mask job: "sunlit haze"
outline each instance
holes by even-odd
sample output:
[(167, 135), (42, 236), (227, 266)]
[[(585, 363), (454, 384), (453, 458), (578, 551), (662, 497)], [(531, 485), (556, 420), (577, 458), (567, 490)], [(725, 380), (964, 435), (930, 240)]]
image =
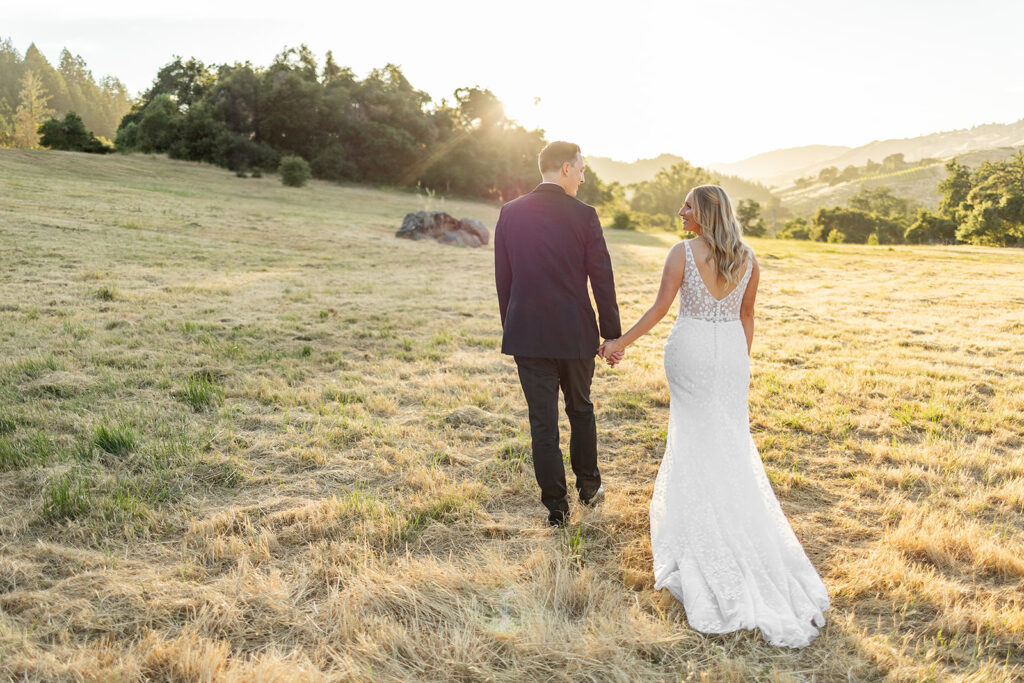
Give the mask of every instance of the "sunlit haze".
[(148, 87), (159, 68), (178, 54), (212, 64), (240, 61), (266, 66), (285, 47), (307, 43), (321, 62), (327, 50), (361, 76), (388, 62), (398, 63), (411, 83), (440, 101), (459, 87), (477, 85), (491, 89), (505, 104), (508, 115), (528, 127), (544, 128), (548, 138), (578, 141), (586, 153), (627, 160), (673, 152), (699, 164), (734, 161), (773, 149), (812, 144), (851, 145), (1024, 118), (1024, 83), (1018, 74), (1024, 55), (1018, 28), (1024, 24), (1024, 3), (980, 0), (967, 4), (946, 1), (910, 2), (871, 0), (854, 3), (783, 1), (576, 3), (389, 2), (329, 3), (195, 2), (147, 4), (122, 0), (90, 3), (55, 1), (4, 7), (0, 38), (9, 37), (22, 54), (32, 41), (54, 65), (63, 46), (82, 56), (95, 76), (116, 75), (136, 94)]

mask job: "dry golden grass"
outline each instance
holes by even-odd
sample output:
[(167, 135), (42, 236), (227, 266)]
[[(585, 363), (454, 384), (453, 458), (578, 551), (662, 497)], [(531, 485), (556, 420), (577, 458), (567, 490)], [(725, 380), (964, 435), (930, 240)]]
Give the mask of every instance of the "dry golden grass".
[[(671, 320), (640, 341), (619, 369), (600, 368), (594, 381), (607, 500), (597, 510), (576, 510), (566, 532), (547, 529), (530, 466), (525, 407), (511, 360), (501, 356), (490, 252), (395, 240), (403, 213), (428, 206), (494, 223), (495, 206), (321, 183), (289, 190), (275, 178), (240, 179), (220, 169), (153, 158), (0, 150), (0, 666), (0, 679), (67, 680), (855, 680), (1007, 680), (1024, 678), (1024, 288), (1020, 250), (846, 246), (754, 241), (763, 268), (751, 391), (752, 428), (782, 505), (834, 598), (827, 628), (811, 646), (798, 652), (768, 647), (755, 632), (705, 638), (689, 629), (680, 605), (653, 590), (646, 509), (664, 444), (668, 398), (659, 354)], [(671, 235), (609, 232), (624, 319), (631, 322), (652, 302)]]

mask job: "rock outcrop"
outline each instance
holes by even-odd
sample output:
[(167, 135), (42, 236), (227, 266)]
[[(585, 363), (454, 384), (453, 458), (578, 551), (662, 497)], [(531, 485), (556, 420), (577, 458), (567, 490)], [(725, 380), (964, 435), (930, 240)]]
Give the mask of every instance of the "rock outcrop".
[(396, 237), (418, 240), (430, 238), (444, 244), (471, 247), (479, 247), (487, 244), (489, 240), (489, 231), (480, 220), (470, 218), (456, 219), (445, 212), (433, 211), (418, 211), (406, 215)]

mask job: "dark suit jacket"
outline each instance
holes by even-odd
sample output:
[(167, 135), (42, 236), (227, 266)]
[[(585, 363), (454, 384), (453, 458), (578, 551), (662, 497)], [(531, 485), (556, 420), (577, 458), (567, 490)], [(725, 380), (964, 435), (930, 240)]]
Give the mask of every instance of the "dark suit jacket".
[(605, 338), (618, 338), (621, 333), (611, 262), (597, 214), (594, 208), (566, 194), (562, 188), (554, 184), (543, 183), (531, 192), (503, 205), (496, 227), (494, 241), (496, 283), (503, 330), (502, 353), (519, 356), (550, 358), (593, 358), (599, 345), (598, 327), (587, 286), (589, 278), (600, 317), (600, 333)]

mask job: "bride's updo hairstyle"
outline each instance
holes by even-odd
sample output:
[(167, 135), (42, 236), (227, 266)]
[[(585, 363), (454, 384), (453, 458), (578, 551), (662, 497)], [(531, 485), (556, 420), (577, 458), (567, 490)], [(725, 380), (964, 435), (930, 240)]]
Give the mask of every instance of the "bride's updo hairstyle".
[(730, 200), (723, 188), (716, 185), (703, 185), (693, 188), (694, 208), (695, 219), (701, 228), (700, 237), (704, 239), (710, 248), (708, 260), (716, 265), (717, 273), (731, 285), (736, 284), (742, 278), (747, 260), (752, 256), (752, 251), (742, 238), (742, 232), (736, 217)]

